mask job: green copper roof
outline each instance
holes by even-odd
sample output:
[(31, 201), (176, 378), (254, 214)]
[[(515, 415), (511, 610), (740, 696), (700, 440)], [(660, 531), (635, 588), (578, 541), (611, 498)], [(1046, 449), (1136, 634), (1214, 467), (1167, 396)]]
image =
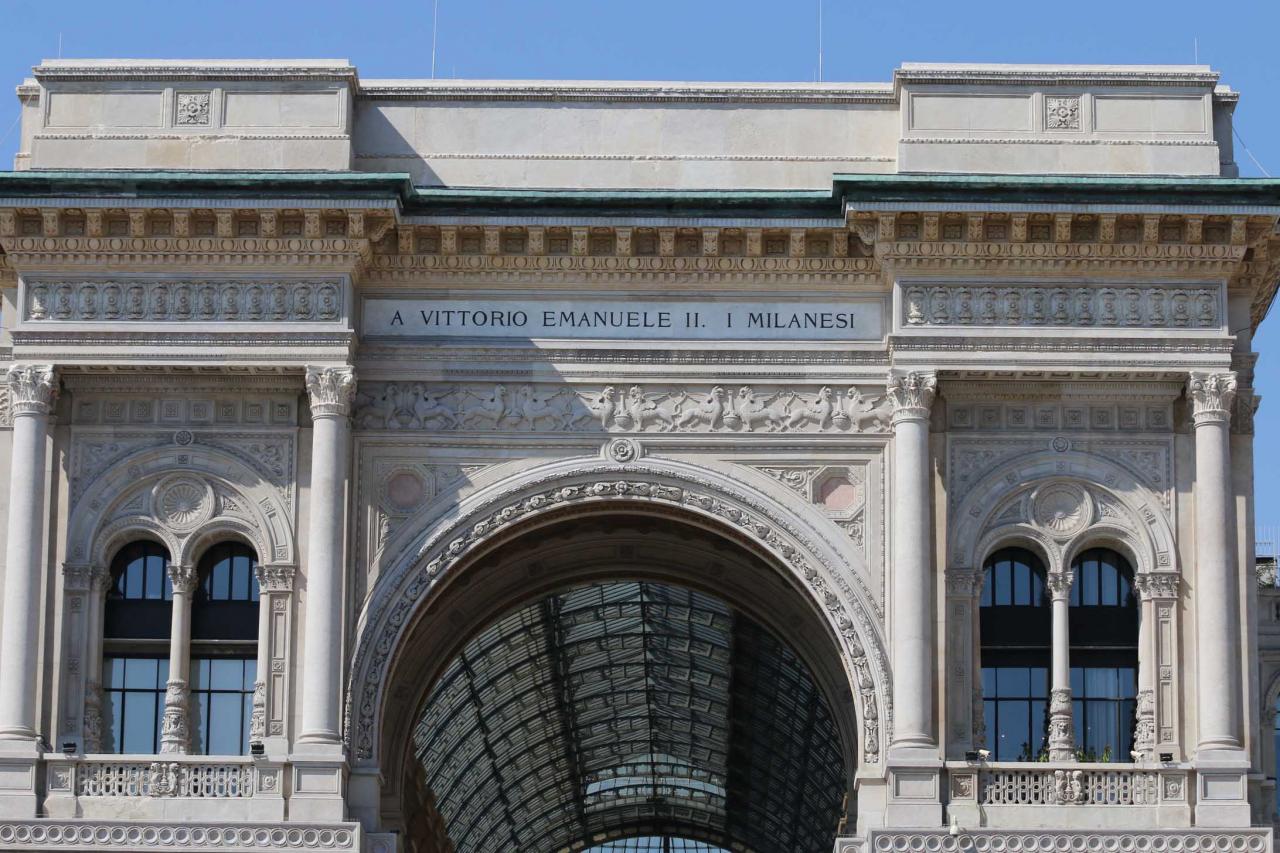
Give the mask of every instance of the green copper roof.
[(1044, 204), (1280, 208), (1280, 179), (1231, 178), (975, 175), (835, 174), (831, 190), (596, 190), (414, 187), (409, 173), (312, 172), (223, 172), (127, 170), (0, 171), (0, 197), (11, 199), (72, 198), (111, 198), (322, 199), (395, 201), (406, 214), (459, 215), (723, 216), (770, 217), (786, 216), (825, 217), (840, 216), (844, 204), (889, 206), (919, 204)]

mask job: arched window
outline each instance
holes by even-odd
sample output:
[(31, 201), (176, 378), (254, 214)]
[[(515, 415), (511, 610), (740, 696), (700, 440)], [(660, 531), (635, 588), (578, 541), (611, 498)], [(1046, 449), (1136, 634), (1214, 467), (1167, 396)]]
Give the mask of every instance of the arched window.
[(994, 553), (985, 563), (980, 612), (982, 680), (987, 741), (995, 761), (1036, 761), (1047, 749), (1047, 714), (1049, 691), (1051, 634), (1044, 565), (1034, 553), (1022, 548), (1007, 548)]
[(101, 747), (105, 752), (154, 754), (160, 751), (160, 733), (168, 671), (169, 641), (171, 624), (172, 588), (168, 573), (169, 555), (164, 547), (152, 541), (137, 541), (124, 546), (115, 556), (110, 566), (111, 580), (105, 606), (102, 686), (106, 701), (105, 715), (107, 719)]
[(1111, 549), (1095, 548), (1080, 553), (1072, 563), (1073, 579), (1070, 603), (1071, 679), (1077, 749), (1080, 759), (1086, 761), (1128, 761), (1133, 744), (1138, 670), (1138, 626), (1139, 612), (1132, 567), (1124, 557)]
[(248, 752), (250, 722), (256, 672), (259, 591), (257, 577), (258, 559), (252, 548), (237, 542), (226, 542), (209, 547), (198, 564), (198, 585), (193, 599), (192, 624), (191, 696), (195, 711), (196, 725), (192, 746), (193, 752), (205, 754), (242, 754)]

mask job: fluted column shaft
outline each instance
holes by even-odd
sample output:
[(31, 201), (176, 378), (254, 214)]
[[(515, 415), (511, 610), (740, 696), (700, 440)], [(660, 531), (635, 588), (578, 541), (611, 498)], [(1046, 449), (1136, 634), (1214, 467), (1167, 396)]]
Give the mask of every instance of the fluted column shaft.
[(1050, 572), (1047, 579), (1051, 598), (1051, 634), (1052, 638), (1050, 707), (1048, 741), (1050, 759), (1056, 761), (1072, 760), (1075, 753), (1075, 744), (1070, 676), (1070, 655), (1069, 598), (1074, 574), (1069, 570)]
[(6, 553), (3, 589), (3, 629), (0, 635), (0, 740), (36, 741), (36, 679), (39, 662), (38, 629), (42, 609), (40, 601), (44, 529), (46, 442), (49, 417), (56, 394), (56, 379), (52, 365), (11, 366), (6, 375), (13, 419)]
[(894, 453), (892, 601), (892, 644), (894, 711), (893, 747), (936, 747), (933, 689), (934, 630), (934, 587), (932, 573), (932, 514), (929, 439), (929, 419), (937, 381), (932, 372), (891, 372), (886, 390), (893, 407)]
[(349, 450), (349, 409), (355, 386), (354, 373), (350, 367), (328, 368), (308, 367), (306, 379), (313, 420), (306, 596), (301, 729), (299, 742), (339, 745), (340, 739), (343, 561), (345, 489)]
[(192, 598), (197, 580), (194, 567), (172, 564), (168, 568), (172, 588), (169, 672), (166, 686), (165, 705), (162, 723), (161, 753), (187, 753), (190, 749), (190, 675), (191, 619)]
[(1236, 388), (1235, 373), (1192, 373), (1187, 388), (1195, 430), (1196, 469), (1194, 482), (1196, 559), (1195, 584), (1198, 737), (1198, 750), (1240, 749), (1242, 745), (1241, 732), (1239, 600), (1234, 542), (1234, 512), (1231, 483), (1229, 435), (1230, 415)]

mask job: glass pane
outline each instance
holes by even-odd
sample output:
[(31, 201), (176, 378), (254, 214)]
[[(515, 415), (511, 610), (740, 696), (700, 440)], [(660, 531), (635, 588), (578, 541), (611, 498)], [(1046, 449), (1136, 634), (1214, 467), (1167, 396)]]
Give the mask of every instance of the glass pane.
[(156, 693), (126, 692), (124, 696), (123, 735), (123, 753), (155, 753), (155, 736), (158, 726)]
[(1070, 670), (1070, 684), (1073, 695), (1079, 698), (1083, 696), (1084, 689), (1083, 686), (1084, 680), (1083, 669), (1079, 667), (1072, 667)]
[(240, 690), (243, 677), (243, 666), (240, 659), (213, 659), (210, 663), (210, 674), (209, 685), (211, 690)]
[(157, 659), (131, 658), (125, 660), (124, 687), (135, 690), (154, 690), (157, 685)]
[(992, 596), (993, 576), (992, 570), (989, 566), (984, 573), (984, 581), (982, 589), (981, 607), (987, 607), (992, 606)]
[(1014, 578), (1014, 605), (1027, 606), (1031, 604), (1030, 587), (1030, 572), (1027, 566), (1019, 562), (1013, 564)]
[(150, 555), (146, 559), (145, 598), (150, 599), (160, 599), (163, 595), (163, 576), (164, 568), (162, 560), (158, 556)]
[(209, 747), (208, 754), (215, 755), (240, 754), (240, 716), (242, 705), (242, 697), (238, 694), (220, 694), (216, 693), (211, 695), (208, 731), (209, 735)]
[(1030, 684), (1029, 669), (1022, 667), (1004, 667), (999, 669), (998, 678), (998, 697), (1028, 697), (1030, 692)]
[(237, 556), (234, 561), (233, 582), (231, 596), (236, 600), (249, 600), (249, 582), (250, 574), (248, 560), (245, 556)]
[(1101, 605), (1106, 606), (1118, 606), (1119, 602), (1118, 594), (1119, 578), (1114, 566), (1104, 561), (1101, 565)]
[(242, 685), (242, 689), (252, 692), (254, 688), (256, 680), (256, 659), (249, 659), (244, 661), (244, 668), (243, 666), (244, 675)]
[(1010, 569), (1009, 561), (1001, 561), (995, 565), (995, 575), (996, 585), (995, 602), (997, 606), (1006, 606), (1012, 604)]
[(1132, 698), (1136, 697), (1136, 669), (1129, 667), (1122, 667), (1117, 669), (1118, 679), (1118, 692), (1121, 697), (1128, 698)]
[(1029, 724), (1032, 735), (1032, 751), (1031, 760), (1037, 760), (1041, 751), (1045, 746), (1045, 741), (1047, 730), (1047, 703), (1043, 701), (1031, 701), (1030, 706), (1030, 717)]
[(120, 658), (104, 658), (103, 671), (104, 687), (109, 688), (119, 688), (124, 686), (124, 660)]
[(999, 729), (997, 733), (996, 742), (999, 747), (998, 760), (1031, 760), (1030, 730), (1028, 725), (1029, 705), (1023, 701), (1002, 700), (998, 702), (998, 719)]
[[(982, 689), (984, 697), (993, 698), (996, 694), (996, 669), (993, 667), (982, 667)], [(1277, 723), (1277, 731), (1280, 731), (1280, 713), (1276, 715)]]
[(1082, 567), (1081, 578), (1082, 584), (1081, 603), (1086, 606), (1090, 606), (1098, 604), (1098, 573), (1096, 560), (1086, 560)]
[(215, 600), (226, 600), (229, 596), (229, 565), (227, 560), (221, 560), (213, 567), (211, 588), (212, 586), (211, 598)]
[(1031, 695), (1035, 697), (1048, 697), (1048, 669), (1043, 667), (1035, 667), (1030, 670), (1030, 676)]
[(143, 597), (143, 560), (139, 559), (128, 562), (123, 574), (124, 584), (124, 597), (128, 599), (137, 599)]
[(1108, 668), (1085, 668), (1085, 698), (1119, 698), (1119, 677), (1116, 669), (1107, 667)]

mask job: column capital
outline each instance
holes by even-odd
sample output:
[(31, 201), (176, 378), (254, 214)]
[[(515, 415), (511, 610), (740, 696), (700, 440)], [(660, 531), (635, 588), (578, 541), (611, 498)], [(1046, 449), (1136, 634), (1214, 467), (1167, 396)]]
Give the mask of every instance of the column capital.
[(1060, 570), (1056, 571), (1049, 571), (1046, 576), (1046, 581), (1052, 600), (1066, 600), (1070, 594), (1074, 579), (1074, 572), (1070, 570)]
[(106, 588), (110, 580), (110, 575), (107, 569), (89, 564), (77, 563), (62, 563), (62, 572), (65, 587), (68, 592), (83, 592), (90, 591), (99, 592)]
[(980, 594), (983, 581), (983, 575), (979, 570), (971, 568), (950, 568), (945, 571), (946, 591), (949, 596), (964, 598), (974, 598)]
[(1157, 572), (1153, 573), (1139, 573), (1135, 575), (1134, 585), (1141, 600), (1173, 600), (1178, 598), (1180, 583), (1180, 576), (1175, 572)]
[(932, 371), (910, 371), (890, 370), (886, 385), (886, 394), (892, 406), (892, 421), (895, 425), (903, 421), (918, 420), (928, 420), (936, 391), (936, 374)]
[(355, 393), (356, 381), (353, 368), (348, 366), (334, 367), (306, 366), (306, 385), (313, 417), (320, 416), (331, 416), (342, 417), (349, 414), (351, 403)]
[(1192, 405), (1192, 415), (1195, 425), (1210, 424), (1229, 424), (1237, 387), (1237, 377), (1234, 371), (1215, 372), (1199, 371), (1191, 371), (1187, 386), (1187, 395)]
[(169, 577), (174, 593), (188, 595), (194, 592), (198, 580), (196, 568), (192, 566), (174, 563), (170, 563), (167, 568)]
[(57, 378), (54, 366), (46, 364), (29, 364), (9, 366), (6, 377), (11, 411), (14, 416), (23, 415), (48, 415), (51, 411), (57, 395)]
[(288, 592), (292, 591), (297, 568), (292, 565), (259, 565), (254, 568), (261, 592)]

